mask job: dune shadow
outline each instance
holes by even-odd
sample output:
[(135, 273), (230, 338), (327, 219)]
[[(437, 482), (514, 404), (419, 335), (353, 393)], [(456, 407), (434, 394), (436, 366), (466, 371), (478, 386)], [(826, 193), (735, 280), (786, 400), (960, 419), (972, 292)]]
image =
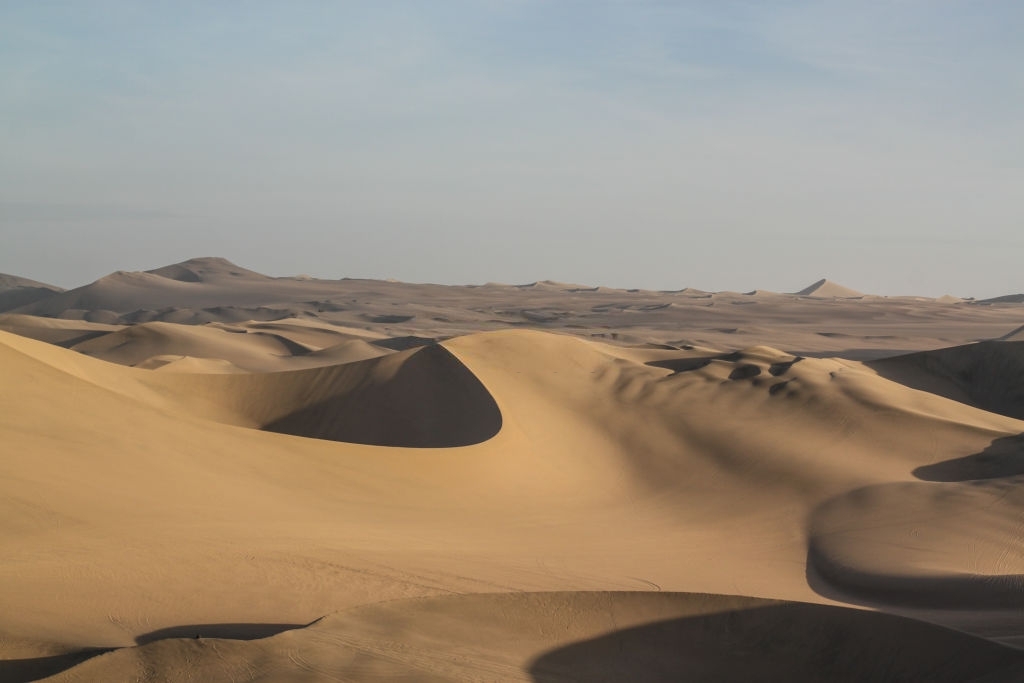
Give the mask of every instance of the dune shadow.
[(697, 370), (707, 366), (712, 362), (713, 358), (705, 357), (703, 358), (687, 358), (669, 359), (653, 361), (646, 363), (649, 366), (667, 369), (675, 373), (687, 372)]
[(240, 640), (255, 640), (270, 637), (283, 632), (308, 626), (308, 624), (278, 623), (214, 623), (210, 624), (197, 624), (176, 626), (160, 629), (137, 636), (135, 640), (137, 645), (143, 645), (160, 640), (178, 638), (210, 638)]
[(774, 377), (778, 377), (785, 374), (797, 363), (805, 359), (801, 356), (796, 356), (793, 360), (773, 363), (769, 366), (769, 374)]
[(730, 380), (739, 380), (750, 379), (759, 376), (761, 373), (761, 368), (754, 364), (742, 364), (734, 368), (728, 376)]
[(110, 334), (112, 332), (105, 330), (95, 330), (93, 331), (89, 331), (73, 337), (56, 342), (55, 345), (69, 349), (78, 344), (81, 343)]
[(914, 389), (928, 392), (987, 411), (1018, 419), (1024, 419), (1024, 341), (983, 341), (972, 344), (920, 352), (873, 360), (866, 364), (881, 376)]
[[(812, 510), (808, 522), (808, 545), (805, 568), (807, 584), (821, 596), (863, 606), (944, 610), (1019, 610), (1024, 608), (1024, 573), (982, 573), (972, 561), (979, 545), (991, 547), (1002, 545), (1011, 550), (1016, 538), (1019, 512), (1010, 496), (1015, 485), (1011, 482), (969, 481), (965, 483), (933, 483), (895, 482), (866, 486), (829, 499)], [(945, 569), (928, 569), (936, 556), (956, 559)]]
[(371, 345), (395, 351), (403, 351), (419, 347), (426, 346), (437, 343), (439, 340), (431, 337), (422, 337), (414, 335), (394, 337), (385, 339), (373, 340), (369, 342)]
[(31, 658), (13, 659), (0, 659), (0, 681), (7, 683), (27, 683), (58, 674), (79, 664), (91, 658), (111, 651), (117, 648), (98, 648), (63, 654)]
[[(303, 628), (310, 624), (276, 623), (214, 623), (174, 626), (157, 630), (137, 636), (135, 640), (137, 647), (161, 640), (183, 638), (207, 638), (241, 640), (255, 640), (270, 637), (286, 631)], [(92, 658), (122, 648), (88, 648), (79, 651), (57, 655), (16, 659), (0, 659), (0, 680), (4, 683), (27, 683), (52, 676), (72, 668)]]
[(807, 557), (806, 575), (809, 586), (818, 594), (828, 598), (865, 606), (883, 606), (951, 610), (1019, 610), (1024, 608), (1024, 574), (990, 575), (960, 575), (937, 577), (895, 574), (865, 571), (836, 560), (812, 541), (809, 545)]
[(735, 350), (734, 352), (722, 353), (709, 356), (697, 357), (671, 358), (652, 361), (645, 363), (648, 366), (661, 368), (670, 370), (674, 373), (688, 372), (698, 370), (711, 364), (711, 362), (716, 360), (735, 363), (743, 359), (743, 353)]
[(503, 423), (500, 409), (488, 390), (466, 366), (441, 345), (431, 344), (416, 351), (386, 379), (366, 381), (354, 389), (332, 393), (328, 390), (315, 399), (263, 424), (262, 429), (285, 434), (343, 442), (382, 446), (418, 448), (441, 448), (465, 446), (481, 443), (497, 435)]
[(919, 467), (913, 470), (914, 476), (924, 481), (939, 482), (956, 482), (1000, 478), (1020, 475), (1024, 474), (1024, 433), (1012, 436), (995, 439), (983, 452)]
[(903, 681), (960, 682), (1024, 665), (1024, 651), (903, 617), (840, 607), (791, 603), (671, 619), (621, 630), (547, 651), (529, 663), (529, 672), (536, 683), (563, 683), (569, 681), (659, 683), (686, 681), (869, 681), (894, 683)]

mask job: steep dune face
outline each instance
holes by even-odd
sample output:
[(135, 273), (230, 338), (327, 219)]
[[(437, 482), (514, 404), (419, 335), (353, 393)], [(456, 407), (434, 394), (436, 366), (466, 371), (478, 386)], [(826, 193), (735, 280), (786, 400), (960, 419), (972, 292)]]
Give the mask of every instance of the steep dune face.
[(437, 448), (471, 445), (492, 438), (501, 427), (501, 414), (493, 399), (476, 377), (444, 347), (433, 345), (377, 358), (310, 370), (257, 375), (182, 378), (178, 383), (185, 405), (195, 393), (203, 396), (203, 409), (231, 422), (284, 434), (335, 441), (394, 447)]
[(1024, 341), (988, 341), (973, 344), (895, 357), (869, 363), (880, 375), (901, 383), (990, 411), (1024, 420)]
[[(1024, 501), (1013, 492), (1013, 472), (996, 468), (984, 487), (956, 479), (943, 467), (1024, 433), (1024, 422), (893, 383), (855, 361), (798, 357), (762, 345), (727, 354), (700, 348), (624, 348), (528, 330), (468, 335), (363, 361), (308, 370), (226, 375), (162, 372), (122, 366), (0, 332), (0, 431), (6, 451), (0, 462), (0, 586), (0, 635), (17, 634), (25, 644), (7, 659), (60, 654), (76, 648), (130, 646), (146, 634), (198, 624), (306, 624), (327, 614), (386, 600), (472, 592), (648, 590), (742, 594), (786, 600), (867, 602), (888, 609), (916, 609), (930, 599), (899, 600), (877, 586), (899, 585), (901, 577), (956, 579), (968, 572), (1001, 580), (1024, 573), (1024, 557), (998, 549), (1018, 545)], [(498, 643), (535, 619), (544, 636), (504, 662), (520, 675), (543, 662), (537, 677), (607, 649), (606, 643), (635, 643), (632, 631), (606, 641), (608, 607), (598, 615), (571, 601), (525, 608), (515, 626), (489, 626), (473, 615), (504, 608), (454, 603), (449, 616), (419, 623), (440, 624), (442, 652), (475, 628)], [(308, 652), (302, 640), (319, 626), (217, 650), (275, 672), (289, 666), (280, 653), (298, 652), (312, 668), (366, 677), (400, 672), (374, 654), (324, 660), (377, 619), (384, 629), (403, 622), (385, 609), (337, 632), (326, 630)], [(172, 680), (189, 660), (213, 663), (203, 642), (177, 640), (106, 655), (87, 662), (163, 667)], [(680, 638), (739, 622), (753, 644), (785, 624), (803, 639), (826, 627), (813, 616), (791, 609), (780, 617), (680, 623), (663, 627)], [(977, 582), (959, 594), (959, 612), (928, 612), (933, 621), (973, 629), (995, 601)], [(543, 620), (576, 608), (594, 630), (556, 637)], [(470, 645), (464, 665), (424, 670), (443, 679), (485, 664), (493, 645)], [(630, 627), (687, 616), (639, 610)], [(989, 531), (981, 544), (957, 526), (960, 518)], [(1024, 636), (1024, 622), (1008, 620), (998, 638)], [(803, 674), (765, 653), (765, 670)], [(428, 651), (417, 625), (401, 643)], [(924, 658), (907, 671), (928, 672), (938, 660)], [(901, 542), (904, 531), (921, 535), (922, 543)]]

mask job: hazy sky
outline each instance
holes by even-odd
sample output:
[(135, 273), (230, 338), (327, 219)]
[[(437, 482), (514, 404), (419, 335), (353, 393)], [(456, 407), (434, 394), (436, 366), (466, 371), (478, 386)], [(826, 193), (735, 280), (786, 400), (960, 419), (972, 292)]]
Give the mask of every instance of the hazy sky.
[(1024, 3), (1017, 0), (757, 1), (532, 0), (309, 2), (8, 1), (0, 5), (0, 270), (66, 286), (83, 284), (116, 269), (147, 269), (199, 255), (218, 255), (267, 274), (393, 278), (447, 283), (518, 282), (546, 279), (626, 287), (796, 290), (823, 276), (868, 293), (991, 296), (1024, 290)]

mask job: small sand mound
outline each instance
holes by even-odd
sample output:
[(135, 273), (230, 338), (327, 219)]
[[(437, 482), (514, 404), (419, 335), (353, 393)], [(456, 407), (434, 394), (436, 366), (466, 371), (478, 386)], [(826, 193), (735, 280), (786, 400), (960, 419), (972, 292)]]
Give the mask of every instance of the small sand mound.
[(168, 355), (158, 355), (145, 360), (134, 366), (141, 369), (158, 370), (162, 372), (197, 373), (229, 374), (234, 373), (244, 373), (245, 371), (226, 360), (211, 358), (201, 358), (188, 356)]

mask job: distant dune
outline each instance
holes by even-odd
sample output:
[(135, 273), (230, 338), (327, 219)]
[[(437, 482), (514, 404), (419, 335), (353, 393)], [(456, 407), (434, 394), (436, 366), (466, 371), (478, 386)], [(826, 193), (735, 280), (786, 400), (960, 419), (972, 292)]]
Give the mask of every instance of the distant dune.
[[(993, 305), (947, 297), (934, 298), (866, 296), (824, 278), (797, 293), (798, 299), (764, 290), (712, 293), (690, 288), (660, 292), (579, 285), (548, 280), (524, 285), (449, 286), (360, 279), (324, 280), (306, 277), (269, 277), (220, 258), (201, 257), (144, 272), (117, 272), (69, 292), (45, 290), (11, 308), (21, 314), (124, 325), (161, 322), (194, 325), (302, 320), (372, 332), (382, 337), (419, 337), (437, 340), (477, 331), (530, 327), (623, 343), (692, 344), (733, 348), (766, 342), (788, 350), (861, 359), (938, 348), (999, 337), (1021, 324), (1016, 303)], [(190, 356), (187, 349), (167, 352)]]
[(862, 297), (825, 280), (798, 294), (629, 291), (565, 285), (450, 287), (378, 281), (265, 277), (221, 259), (195, 259), (144, 273), (119, 273), (0, 315), (0, 544), (0, 681), (17, 681), (624, 680), (1018, 681), (1024, 677), (1024, 493), (1024, 361), (1018, 304), (980, 305), (908, 298)]
[(825, 279), (822, 279), (795, 293), (798, 295), (831, 298), (853, 298), (865, 296), (861, 293)]
[(0, 273), (0, 313), (11, 310), (40, 301), (63, 291), (62, 288), (21, 277)]

